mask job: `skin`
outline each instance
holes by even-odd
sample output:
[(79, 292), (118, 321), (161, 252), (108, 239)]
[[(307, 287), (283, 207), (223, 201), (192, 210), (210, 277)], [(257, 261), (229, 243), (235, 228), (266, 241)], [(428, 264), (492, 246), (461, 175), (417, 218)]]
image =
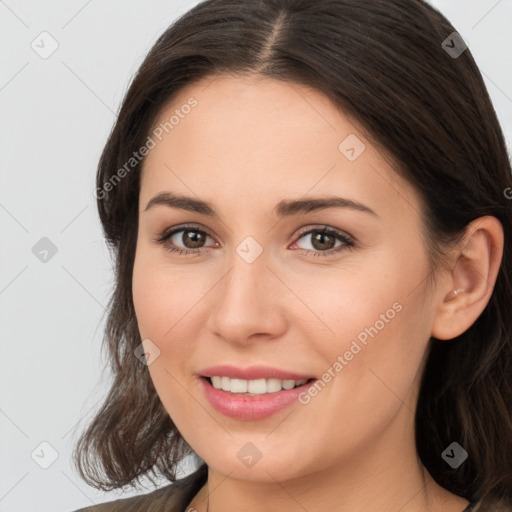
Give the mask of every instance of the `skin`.
[[(184, 438), (209, 467), (210, 511), (340, 511), (461, 512), (469, 502), (437, 485), (421, 464), (414, 444), (414, 413), (429, 337), (448, 340), (465, 331), (476, 320), (490, 298), (501, 259), (503, 244), (502, 225), (493, 217), (483, 217), (468, 225), (466, 238), (453, 251), (430, 288), (431, 271), (423, 236), (420, 197), (410, 185), (400, 179), (384, 156), (366, 137), (363, 130), (320, 92), (301, 85), (250, 76), (217, 75), (183, 89), (161, 113), (155, 127), (194, 96), (198, 103), (149, 153), (144, 163), (140, 189), (138, 239), (133, 275), (133, 296), (140, 333), (161, 351), (148, 369), (161, 401)], [(197, 373), (208, 366), (225, 363), (241, 366), (262, 364), (321, 377), (364, 329), (374, 325), (396, 302), (403, 307), (306, 406), (298, 403), (261, 421), (237, 420), (219, 414), (204, 397)], [(358, 201), (374, 210), (378, 216), (347, 208), (331, 208), (279, 218), (273, 209), (281, 200), (334, 195)], [(179, 255), (154, 242), (162, 232), (191, 222), (208, 232), (200, 255)], [(299, 229), (332, 227), (354, 238), (356, 246), (324, 257), (311, 235), (299, 236)], [(186, 195), (212, 203), (218, 218), (157, 204), (145, 211), (149, 199), (162, 192)], [(352, 162), (337, 147), (349, 134), (355, 134), (367, 148)], [(251, 264), (241, 258), (235, 249), (250, 235), (264, 251)], [(242, 464), (236, 453), (249, 441), (261, 452), (261, 458), (251, 469)], [(206, 511), (206, 485), (189, 504), (197, 511)], [(195, 249), (183, 241), (181, 231), (171, 239), (180, 248)], [(344, 245), (332, 237), (326, 249)], [(456, 298), (449, 292), (462, 288)]]

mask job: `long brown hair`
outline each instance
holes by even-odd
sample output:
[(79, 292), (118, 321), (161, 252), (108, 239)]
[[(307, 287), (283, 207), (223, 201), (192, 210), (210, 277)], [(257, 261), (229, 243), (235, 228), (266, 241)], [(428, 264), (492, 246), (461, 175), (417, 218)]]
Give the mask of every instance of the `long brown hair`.
[[(481, 75), (470, 52), (447, 19), (422, 0), (208, 0), (200, 3), (174, 22), (154, 44), (131, 83), (101, 157), (97, 174), (97, 204), (104, 233), (115, 260), (115, 289), (110, 300), (104, 342), (114, 380), (105, 401), (75, 447), (74, 459), (81, 476), (91, 485), (106, 490), (136, 483), (141, 476), (161, 475), (175, 482), (177, 464), (190, 450), (160, 402), (146, 368), (133, 353), (141, 342), (132, 301), (132, 274), (137, 237), (140, 170), (143, 160), (125, 166), (135, 152), (144, 145), (157, 115), (180, 89), (207, 75), (255, 73), (275, 79), (312, 86), (361, 123), (371, 140), (390, 156), (397, 172), (419, 191), (423, 204), (425, 234), (433, 269), (442, 261), (445, 244), (458, 239), (470, 221), (488, 214), (501, 220), (505, 234), (504, 255), (493, 293), (483, 313), (468, 330), (450, 342), (431, 339), (419, 397), (415, 423), (417, 450), (423, 464), (441, 486), (471, 501), (482, 496), (512, 502), (512, 246), (512, 203), (510, 197), (512, 182), (510, 162), (501, 129)], [(455, 470), (448, 466), (440, 455), (455, 440), (470, 454), (467, 460)]]

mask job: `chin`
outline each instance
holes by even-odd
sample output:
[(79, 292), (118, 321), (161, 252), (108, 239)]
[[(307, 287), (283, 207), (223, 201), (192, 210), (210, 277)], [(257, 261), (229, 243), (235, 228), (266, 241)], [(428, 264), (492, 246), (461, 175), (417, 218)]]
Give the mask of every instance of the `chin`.
[[(253, 435), (248, 433), (218, 442), (213, 441), (207, 446), (198, 446), (196, 452), (206, 463), (210, 469), (235, 479), (263, 483), (273, 483), (303, 477), (308, 474), (321, 470), (319, 461), (315, 462), (306, 458), (303, 448), (304, 440), (291, 443), (290, 437), (286, 435), (271, 434), (274, 439), (265, 439), (268, 433)], [(286, 438), (291, 445), (286, 446)], [(204, 444), (204, 437), (200, 445)]]

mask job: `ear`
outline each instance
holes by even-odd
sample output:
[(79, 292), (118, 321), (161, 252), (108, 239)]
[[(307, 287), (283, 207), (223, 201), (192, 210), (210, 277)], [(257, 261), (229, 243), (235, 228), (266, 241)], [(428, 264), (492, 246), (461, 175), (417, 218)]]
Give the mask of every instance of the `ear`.
[(437, 305), (435, 312), (431, 335), (438, 339), (445, 340), (455, 338), (467, 330), (477, 319), (485, 308), (492, 294), (501, 262), (503, 253), (504, 237), (502, 225), (497, 218), (490, 216), (485, 216), (474, 220), (466, 227), (466, 234), (456, 253), (455, 264), (446, 279), (440, 281), (436, 295)]

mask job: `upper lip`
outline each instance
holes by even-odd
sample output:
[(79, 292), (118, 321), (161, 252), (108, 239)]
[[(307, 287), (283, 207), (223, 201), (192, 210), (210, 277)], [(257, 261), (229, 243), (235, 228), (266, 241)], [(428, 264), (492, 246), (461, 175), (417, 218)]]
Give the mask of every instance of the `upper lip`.
[(250, 380), (265, 379), (273, 378), (283, 380), (299, 380), (316, 378), (314, 376), (261, 365), (255, 365), (244, 368), (237, 367), (225, 364), (227, 365), (217, 365), (206, 368), (199, 372), (202, 377), (223, 376), (236, 379)]

